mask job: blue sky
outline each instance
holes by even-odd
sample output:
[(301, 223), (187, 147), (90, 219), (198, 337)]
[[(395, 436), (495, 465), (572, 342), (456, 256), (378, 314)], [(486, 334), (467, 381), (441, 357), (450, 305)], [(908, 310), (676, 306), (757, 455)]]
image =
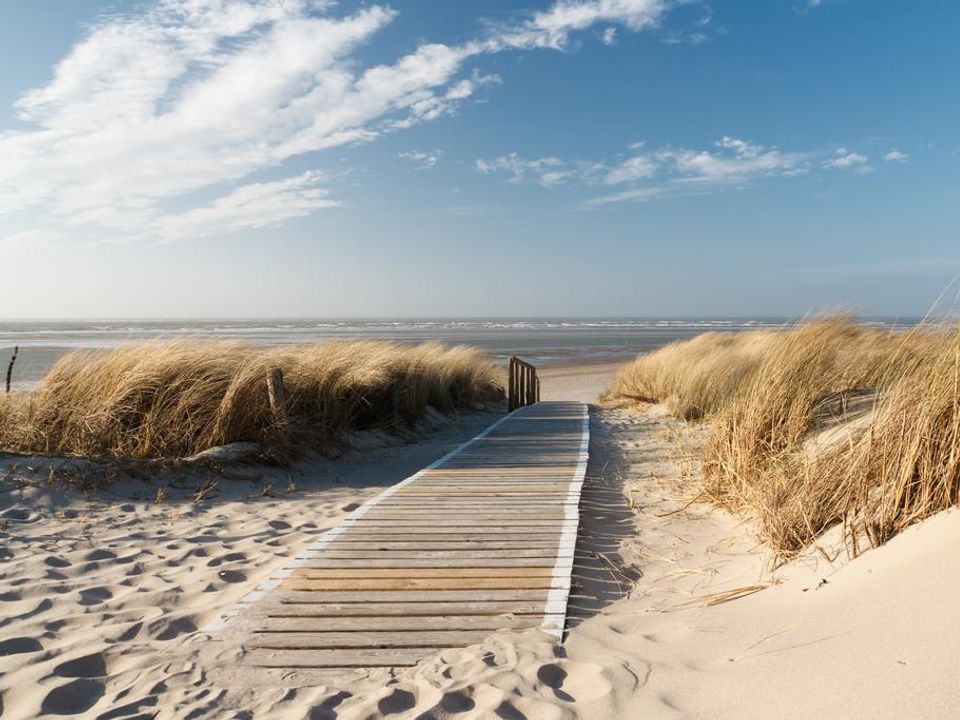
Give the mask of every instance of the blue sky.
[(7, 0), (0, 7), (0, 262), (6, 270), (0, 318), (125, 317), (796, 315), (833, 306), (886, 315), (922, 315), (960, 271), (960, 95), (960, 3), (852, 0), (779, 0), (683, 2), (664, 0), (582, 0), (464, 3), (398, 0), (389, 4), (300, 0), (168, 0), (108, 3)]

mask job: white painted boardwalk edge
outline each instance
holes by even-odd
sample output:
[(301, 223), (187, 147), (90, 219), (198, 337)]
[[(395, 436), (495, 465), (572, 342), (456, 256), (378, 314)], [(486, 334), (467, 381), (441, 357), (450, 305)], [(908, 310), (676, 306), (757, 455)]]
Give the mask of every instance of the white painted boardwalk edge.
[(577, 465), (569, 486), (565, 507), (565, 518), (552, 575), (554, 587), (549, 591), (545, 606), (545, 614), (541, 630), (560, 639), (563, 633), (569, 596), (572, 570), (574, 559), (573, 554), (577, 538), (579, 522), (579, 503), (589, 457), (589, 407), (582, 403), (581, 441)]
[[(260, 601), (307, 561), (312, 554), (320, 551), (357, 521), (383, 501), (429, 472), (441, 466), (464, 450), (485, 437), (524, 408), (520, 408), (497, 420), (476, 436), (458, 446), (437, 460), (363, 504), (295, 556), (293, 560), (242, 598), (215, 620), (203, 627), (201, 631), (210, 634), (218, 634), (248, 606)], [(586, 404), (580, 403), (583, 412), (581, 444), (577, 465), (570, 483), (566, 500), (564, 522), (551, 579), (551, 587), (545, 605), (545, 614), (541, 630), (560, 639), (564, 629), (575, 545), (579, 521), (579, 501), (589, 455), (589, 410)]]

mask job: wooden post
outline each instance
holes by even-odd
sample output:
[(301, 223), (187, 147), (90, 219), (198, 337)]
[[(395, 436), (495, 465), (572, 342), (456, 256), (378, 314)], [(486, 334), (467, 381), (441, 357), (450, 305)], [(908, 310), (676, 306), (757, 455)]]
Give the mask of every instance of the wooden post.
[(6, 374), (6, 380), (5, 387), (6, 393), (9, 393), (11, 389), (12, 378), (12, 374), (15, 362), (17, 358), (19, 347), (15, 346), (13, 354), (9, 362)]
[(509, 361), (508, 370), (508, 406), (510, 411), (538, 402), (540, 398), (540, 382), (536, 368), (528, 363), (512, 355)]
[(521, 366), (520, 401), (520, 406), (523, 407), (527, 405), (527, 384), (528, 374), (526, 366)]
[(285, 391), (283, 383), (283, 374), (281, 368), (274, 368), (270, 373), (267, 379), (268, 396), (271, 412), (273, 416), (276, 428), (281, 436), (286, 439), (288, 427), (288, 421), (285, 404)]

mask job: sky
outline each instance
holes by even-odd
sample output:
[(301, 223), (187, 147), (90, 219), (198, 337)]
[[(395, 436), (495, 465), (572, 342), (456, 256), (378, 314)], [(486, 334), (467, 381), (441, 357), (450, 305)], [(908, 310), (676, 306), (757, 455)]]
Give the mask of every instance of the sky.
[(328, 2), (324, 0), (185, 0), (125, 1), (3, 0), (0, 14), (0, 319), (486, 316), (791, 316), (837, 308), (873, 315), (920, 316), (937, 303), (954, 306), (960, 263), (960, 4), (952, 0), (590, 0)]

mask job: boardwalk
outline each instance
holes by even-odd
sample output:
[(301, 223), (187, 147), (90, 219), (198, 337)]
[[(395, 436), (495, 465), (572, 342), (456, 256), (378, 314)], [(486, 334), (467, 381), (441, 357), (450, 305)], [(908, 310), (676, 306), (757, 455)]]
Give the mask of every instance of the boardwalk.
[(588, 425), (586, 406), (578, 402), (539, 403), (516, 411), (461, 448), (365, 504), (308, 548), (226, 619), (231, 630), (246, 634), (244, 664), (255, 667), (286, 668), (350, 668), (412, 665), (439, 650), (477, 643), (497, 629), (539, 628), (559, 638), (563, 632), (577, 530), (579, 497), (587, 461)]

